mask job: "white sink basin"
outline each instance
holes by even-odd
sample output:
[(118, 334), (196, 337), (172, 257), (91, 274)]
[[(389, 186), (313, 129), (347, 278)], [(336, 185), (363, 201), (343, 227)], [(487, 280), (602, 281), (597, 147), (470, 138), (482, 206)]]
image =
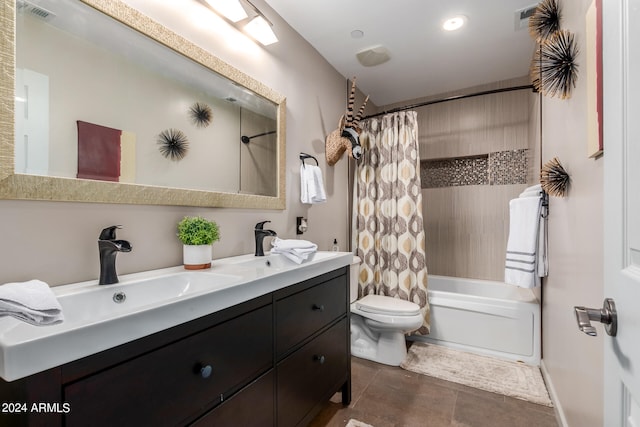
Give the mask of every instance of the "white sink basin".
[(54, 287), (53, 291), (60, 302), (65, 320), (60, 324), (48, 326), (34, 326), (8, 316), (0, 317), (0, 377), (8, 381), (19, 379), (143, 337), (227, 308), (350, 264), (354, 255), (344, 252), (318, 252), (300, 265), (278, 254), (261, 257), (246, 255), (214, 260), (212, 269), (199, 271), (185, 271), (181, 266), (120, 276), (120, 284), (98, 286), (97, 280)]
[(204, 272), (183, 272), (172, 274), (168, 274), (155, 277), (125, 280), (115, 285), (93, 286), (70, 286), (53, 288), (62, 307), (66, 323), (80, 325), (115, 317), (169, 303), (178, 299), (196, 295), (200, 293), (218, 290), (241, 282), (242, 276)]
[(281, 254), (269, 254), (261, 257), (251, 256), (247, 255), (228, 259), (228, 262), (222, 261), (217, 265), (226, 266), (230, 265), (240, 269), (256, 269), (267, 274), (269, 270), (278, 271), (293, 269), (318, 262), (335, 256), (335, 252), (317, 252), (299, 264), (293, 261)]

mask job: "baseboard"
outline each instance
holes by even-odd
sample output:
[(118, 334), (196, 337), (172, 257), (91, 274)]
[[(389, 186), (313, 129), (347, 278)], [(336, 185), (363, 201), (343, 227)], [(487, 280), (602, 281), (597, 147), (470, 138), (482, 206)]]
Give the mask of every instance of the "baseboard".
[(540, 365), (541, 372), (547, 388), (551, 400), (554, 406), (554, 409), (556, 414), (556, 418), (559, 423), (561, 427), (569, 427), (568, 423), (564, 414), (564, 412), (557, 396), (553, 383), (547, 370), (545, 364), (544, 359), (542, 359)]

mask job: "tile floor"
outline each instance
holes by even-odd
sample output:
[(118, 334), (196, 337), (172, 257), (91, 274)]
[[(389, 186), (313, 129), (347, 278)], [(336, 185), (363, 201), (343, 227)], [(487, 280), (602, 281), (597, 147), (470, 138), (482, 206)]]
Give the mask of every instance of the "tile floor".
[[(377, 364), (369, 361), (352, 357), (352, 404), (345, 408), (341, 403), (330, 402), (311, 423), (311, 427), (333, 427), (344, 426), (351, 417), (376, 427), (439, 427), (443, 426), (470, 427), (558, 427), (554, 409), (422, 375), (404, 370), (400, 368)], [(333, 400), (340, 402), (335, 396)]]

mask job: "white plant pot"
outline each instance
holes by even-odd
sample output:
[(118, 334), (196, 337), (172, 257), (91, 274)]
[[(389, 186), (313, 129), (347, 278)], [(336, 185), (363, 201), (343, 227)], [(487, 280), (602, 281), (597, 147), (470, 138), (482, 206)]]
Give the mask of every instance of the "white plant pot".
[(212, 255), (212, 245), (183, 245), (183, 260), (184, 268), (188, 270), (206, 269), (211, 267)]

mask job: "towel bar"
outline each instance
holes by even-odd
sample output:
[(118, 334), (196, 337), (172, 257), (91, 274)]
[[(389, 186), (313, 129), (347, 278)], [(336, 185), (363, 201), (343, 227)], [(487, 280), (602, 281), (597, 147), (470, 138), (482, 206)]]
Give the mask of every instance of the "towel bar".
[(313, 159), (316, 163), (317, 166), (319, 166), (318, 159), (313, 156), (306, 153), (302, 153), (302, 151), (299, 156), (299, 157), (302, 162), (303, 168), (305, 165), (305, 159)]

